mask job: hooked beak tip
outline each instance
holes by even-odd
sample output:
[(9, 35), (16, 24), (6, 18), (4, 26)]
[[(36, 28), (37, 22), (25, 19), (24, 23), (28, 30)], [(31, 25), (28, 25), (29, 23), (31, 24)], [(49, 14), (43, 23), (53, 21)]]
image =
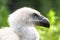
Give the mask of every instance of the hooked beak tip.
[(43, 19), (40, 23), (41, 26), (44, 26), (49, 28), (50, 27), (50, 23), (47, 19)]

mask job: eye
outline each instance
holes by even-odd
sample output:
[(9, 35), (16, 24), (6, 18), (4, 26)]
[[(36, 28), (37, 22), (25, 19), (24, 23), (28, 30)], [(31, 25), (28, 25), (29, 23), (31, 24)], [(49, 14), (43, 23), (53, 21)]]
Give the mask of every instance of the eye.
[(34, 13), (33, 12), (32, 17), (35, 18), (39, 17), (38, 14)]
[(33, 13), (32, 16), (34, 16), (34, 17), (39, 15), (35, 14), (37, 13)]

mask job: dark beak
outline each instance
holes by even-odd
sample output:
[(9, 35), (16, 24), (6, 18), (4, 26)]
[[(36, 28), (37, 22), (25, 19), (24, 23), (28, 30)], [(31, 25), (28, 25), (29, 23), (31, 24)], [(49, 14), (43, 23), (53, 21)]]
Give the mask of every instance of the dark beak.
[(50, 27), (50, 23), (47, 19), (46, 17), (42, 16), (38, 17), (38, 19), (42, 21), (37, 22), (37, 25), (44, 26), (44, 27), (48, 27), (49, 28)]

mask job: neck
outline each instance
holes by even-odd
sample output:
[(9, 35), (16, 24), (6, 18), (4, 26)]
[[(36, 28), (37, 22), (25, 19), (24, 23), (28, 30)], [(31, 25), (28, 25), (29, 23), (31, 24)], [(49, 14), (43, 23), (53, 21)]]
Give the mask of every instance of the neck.
[(19, 26), (15, 26), (14, 30), (13, 28), (12, 28), (19, 36), (21, 40), (36, 40), (37, 37), (38, 39), (38, 34), (34, 26), (32, 25), (21, 25)]

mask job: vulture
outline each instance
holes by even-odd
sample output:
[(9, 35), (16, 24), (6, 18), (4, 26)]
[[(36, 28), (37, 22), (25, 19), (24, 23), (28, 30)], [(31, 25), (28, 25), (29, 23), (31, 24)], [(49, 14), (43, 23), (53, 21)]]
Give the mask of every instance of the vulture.
[(37, 31), (35, 27), (37, 25), (47, 27), (51, 26), (50, 25), (50, 23), (48, 19), (42, 15), (41, 16), (40, 12), (32, 8), (28, 7), (23, 7), (21, 8), (20, 8), (15, 11), (9, 15), (8, 20), (9, 27), (3, 28), (0, 29), (0, 40), (39, 40), (40, 37), (38, 32)]

